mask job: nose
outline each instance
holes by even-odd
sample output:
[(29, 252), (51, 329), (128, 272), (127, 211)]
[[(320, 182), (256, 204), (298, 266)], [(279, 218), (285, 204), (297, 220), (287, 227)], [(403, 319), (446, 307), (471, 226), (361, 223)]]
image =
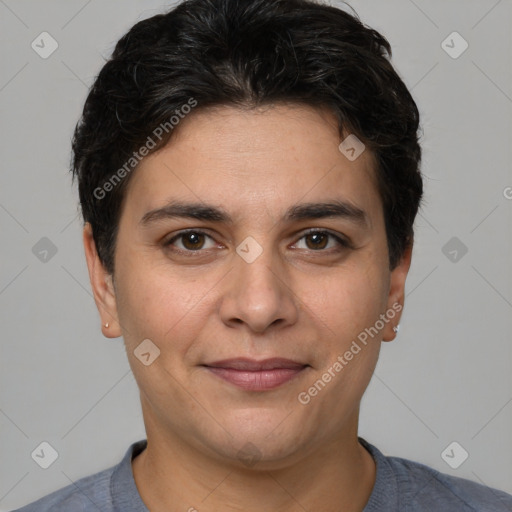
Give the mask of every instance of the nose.
[(221, 319), (227, 326), (234, 327), (244, 324), (252, 332), (262, 333), (271, 328), (282, 328), (293, 324), (297, 321), (299, 308), (298, 299), (287, 282), (287, 274), (280, 259), (269, 250), (265, 250), (255, 260), (249, 263), (237, 254), (234, 261), (234, 267), (227, 280), (227, 286), (224, 291), (220, 308)]

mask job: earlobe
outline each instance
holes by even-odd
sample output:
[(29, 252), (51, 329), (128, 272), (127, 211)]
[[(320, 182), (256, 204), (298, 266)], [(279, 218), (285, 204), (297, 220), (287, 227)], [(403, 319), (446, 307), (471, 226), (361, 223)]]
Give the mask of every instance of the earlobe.
[(386, 315), (389, 319), (383, 331), (383, 341), (393, 341), (396, 337), (399, 330), (399, 325), (404, 305), (405, 293), (405, 284), (408, 272), (410, 268), (412, 255), (413, 244), (411, 240), (410, 244), (406, 249), (398, 265), (391, 271), (390, 284)]
[(90, 223), (86, 223), (83, 232), (83, 240), (86, 259), (89, 275), (91, 285), (95, 302), (100, 315), (102, 326), (102, 332), (105, 337), (114, 338), (121, 336), (121, 332), (118, 319), (116, 299), (112, 276), (106, 271), (98, 255), (96, 248)]

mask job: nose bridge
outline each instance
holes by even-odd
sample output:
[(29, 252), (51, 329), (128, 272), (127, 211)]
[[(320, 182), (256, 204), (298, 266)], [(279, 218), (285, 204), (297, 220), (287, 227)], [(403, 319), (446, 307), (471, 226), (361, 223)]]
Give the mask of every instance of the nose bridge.
[(261, 245), (256, 246), (254, 241), (246, 241), (239, 245), (237, 249), (237, 255), (239, 256), (236, 260), (235, 269), (241, 286), (245, 287), (249, 291), (256, 293), (267, 290), (271, 290), (275, 293), (280, 293), (280, 280), (277, 273), (277, 258), (275, 258), (274, 251), (267, 245), (264, 249)]
[(276, 323), (285, 324), (296, 321), (297, 310), (292, 292), (285, 283), (286, 276), (278, 256), (270, 245), (270, 238), (268, 235), (262, 245), (252, 237), (247, 237), (238, 245), (234, 259), (234, 268), (229, 284), (229, 288), (223, 298), (221, 313), (224, 322), (233, 323), (245, 323), (251, 330), (262, 331), (272, 324)]

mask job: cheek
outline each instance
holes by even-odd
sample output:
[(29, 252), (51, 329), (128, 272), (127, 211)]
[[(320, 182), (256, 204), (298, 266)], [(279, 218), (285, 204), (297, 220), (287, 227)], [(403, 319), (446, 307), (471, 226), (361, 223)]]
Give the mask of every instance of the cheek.
[(119, 268), (119, 284), (117, 292), (119, 318), (123, 328), (123, 335), (126, 342), (130, 347), (137, 344), (142, 340), (148, 338), (155, 342), (161, 350), (167, 349), (171, 340), (173, 351), (179, 351), (186, 347), (188, 340), (193, 340), (201, 326), (201, 319), (205, 314), (204, 310), (206, 302), (201, 300), (204, 295), (205, 283), (199, 283), (196, 279), (187, 280), (183, 276), (173, 275), (168, 266), (162, 265), (157, 267), (149, 265), (138, 264), (134, 262)]
[[(387, 300), (387, 282), (379, 267), (364, 264), (348, 265), (316, 281), (314, 291), (311, 291), (311, 287), (305, 285), (303, 299), (314, 318), (318, 320), (321, 327), (340, 344), (350, 343), (364, 329), (374, 325), (386, 306)], [(310, 278), (305, 278), (310, 286)]]
[(309, 294), (305, 301), (322, 339), (316, 352), (317, 360), (316, 372), (303, 390), (302, 399), (309, 400), (307, 407), (316, 424), (321, 423), (326, 429), (339, 427), (340, 417), (348, 418), (359, 402), (371, 378), (377, 362), (381, 345), (381, 335), (371, 331), (373, 335), (368, 334), (386, 308), (387, 286), (385, 274), (378, 266), (348, 265), (321, 282), (321, 291)]
[[(190, 377), (188, 366), (197, 359), (196, 344), (208, 315), (206, 309), (207, 303), (201, 299), (205, 293), (196, 286), (191, 287), (176, 275), (172, 278), (161, 270), (153, 269), (147, 272), (130, 272), (124, 275), (123, 286), (119, 287), (119, 302), (118, 311), (123, 330), (123, 336), (129, 362), (139, 387), (156, 410), (164, 410), (168, 407), (193, 409), (195, 407), (186, 393), (179, 391), (187, 388)], [(148, 366), (137, 356), (148, 351), (157, 356)], [(155, 345), (148, 344), (140, 345), (147, 338)], [(162, 420), (166, 419), (163, 413)]]

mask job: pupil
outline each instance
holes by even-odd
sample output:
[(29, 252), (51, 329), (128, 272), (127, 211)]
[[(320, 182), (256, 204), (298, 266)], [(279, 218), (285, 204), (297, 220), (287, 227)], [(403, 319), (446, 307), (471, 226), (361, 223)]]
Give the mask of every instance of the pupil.
[(187, 248), (191, 248), (193, 249), (197, 248), (197, 245), (201, 245), (200, 242), (200, 237), (203, 236), (196, 233), (189, 233), (185, 236), (184, 240), (184, 244)]
[[(325, 245), (325, 243), (322, 244), (322, 240), (324, 243), (327, 238), (324, 234), (320, 234), (316, 233), (310, 235), (311, 239), (313, 240), (313, 244), (315, 248), (321, 247), (322, 249)], [(319, 241), (320, 239), (320, 243), (318, 243)]]

